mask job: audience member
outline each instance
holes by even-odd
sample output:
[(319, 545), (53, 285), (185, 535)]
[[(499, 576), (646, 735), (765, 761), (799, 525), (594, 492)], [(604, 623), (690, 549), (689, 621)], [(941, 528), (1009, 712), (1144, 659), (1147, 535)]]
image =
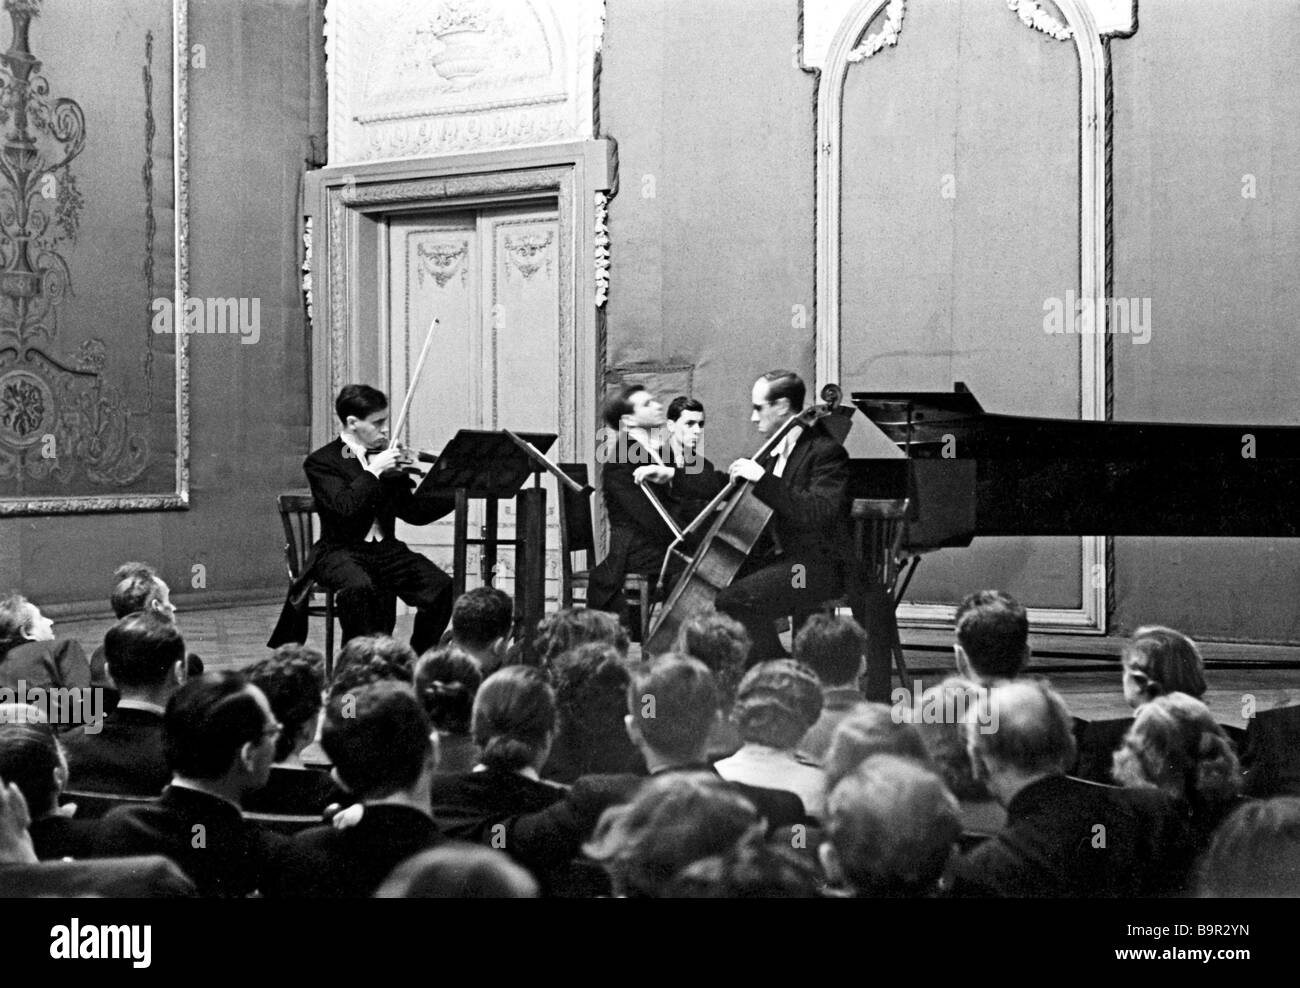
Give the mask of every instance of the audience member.
[(713, 673), (718, 692), (722, 716), (715, 721), (708, 748), (708, 761), (713, 762), (731, 755), (740, 749), (742, 742), (737, 728), (731, 717), (737, 688), (749, 663), (751, 641), (743, 624), (728, 615), (713, 611), (705, 611), (684, 621), (679, 630), (673, 651), (701, 660)]
[(94, 823), (74, 819), (75, 805), (59, 806), (59, 799), (65, 787), (68, 775), (67, 764), (56, 735), (46, 724), (0, 724), (0, 778), (17, 786), (24, 796), (29, 814), (28, 830), (38, 859), (43, 861), (68, 857), (80, 858), (94, 853)]
[(922, 694), (920, 710), (941, 712), (939, 716), (916, 719), (911, 723), (921, 738), (932, 766), (959, 803), (962, 832), (968, 835), (989, 835), (1000, 830), (1006, 823), (1006, 810), (994, 799), (984, 782), (975, 777), (967, 746), (964, 713), (977, 708), (982, 688), (960, 677), (950, 677)]
[(955, 655), (959, 674), (983, 686), (1018, 677), (1028, 664), (1030, 653), (1028, 642), (1028, 617), (1026, 609), (1011, 596), (1000, 591), (984, 590), (970, 594), (957, 609)]
[(1300, 797), (1279, 797), (1246, 803), (1233, 810), (1220, 826), (1200, 863), (1198, 881), (1198, 892), (1201, 897), (1226, 898), (1300, 898)]
[(434, 898), (438, 899), (535, 898), (539, 895), (538, 885), (531, 875), (502, 852), (470, 843), (450, 842), (432, 850), (422, 852), (398, 866), (375, 894), (376, 898)]
[[(473, 705), (484, 676), (481, 664), (460, 645), (450, 644), (429, 652), (418, 660), (415, 670), (415, 689), (433, 726), (438, 731), (439, 751), (438, 775), (455, 775), (471, 771), (480, 759), (480, 752), (471, 733)], [(458, 611), (453, 609), (453, 626)], [(457, 607), (467, 594), (457, 601)]]
[(371, 896), (399, 863), (443, 841), (428, 808), (438, 757), (427, 716), (410, 686), (395, 682), (378, 682), (329, 701), (321, 733), (321, 745), (333, 763), (336, 779), (365, 809), (360, 821), (344, 829), (327, 824), (295, 834), (281, 855), (269, 895), (277, 897), (352, 898)]
[[(79, 643), (72, 639), (55, 639), (52, 620), (43, 615), (38, 607), (18, 593), (0, 599), (0, 689), (4, 689), (20, 703), (38, 689), (51, 701), (51, 708), (46, 711), (49, 723), (61, 731), (80, 724), (99, 726), (96, 717), (102, 718), (103, 709), (87, 701), (90, 697), (91, 678), (89, 663)], [(74, 699), (69, 690), (81, 691)]]
[(556, 657), (581, 645), (594, 642), (608, 643), (614, 647), (620, 655), (626, 657), (629, 646), (628, 633), (616, 616), (608, 612), (589, 608), (565, 608), (547, 615), (539, 622), (533, 645), (539, 662), (544, 668), (549, 668)]
[(956, 891), (961, 895), (1011, 897), (1059, 897), (1076, 898), (1153, 895), (1181, 888), (1186, 876), (1187, 839), (1178, 808), (1168, 796), (1151, 791), (1141, 794), (1067, 778), (1064, 770), (1074, 759), (1071, 718), (1061, 698), (1040, 680), (1024, 679), (994, 687), (981, 696), (978, 710), (967, 717), (968, 743), (977, 776), (986, 780), (991, 792), (1007, 809), (1007, 826), (964, 856), (956, 868)]
[(274, 758), (274, 744), (280, 730), (264, 694), (236, 672), (221, 672), (192, 679), (169, 699), (163, 718), (163, 748), (173, 779), (156, 803), (114, 808), (100, 821), (99, 845), (102, 856), (162, 853), (171, 859), (188, 875), (203, 897), (242, 897), (266, 885), (279, 841), (245, 822), (241, 808), (243, 800), (266, 783)]
[(1121, 747), (1114, 755), (1113, 777), (1121, 786), (1157, 788), (1182, 803), (1190, 819), (1193, 843), (1198, 850), (1206, 847), (1221, 820), (1238, 805), (1243, 785), (1240, 768), (1230, 740), (1204, 704), (1184, 693), (1162, 694), (1141, 707)]
[(834, 730), (843, 719), (865, 703), (865, 697), (858, 684), (865, 671), (866, 632), (851, 618), (819, 614), (808, 619), (795, 637), (793, 645), (793, 659), (810, 667), (821, 682), (823, 697), (822, 711), (817, 721), (804, 736), (798, 748), (801, 752), (819, 763), (824, 760)]
[(825, 823), (827, 838), (820, 851), (825, 873), (833, 883), (849, 887), (859, 897), (915, 898), (936, 895), (961, 829), (958, 802), (935, 773), (913, 760), (890, 755), (874, 755), (838, 782), (828, 799)]
[(468, 590), (457, 599), (453, 607), (451, 622), (451, 643), (458, 646), (478, 664), (482, 677), (486, 678), (503, 665), (509, 648), (513, 623), (513, 602), (509, 595), (496, 588), (484, 586)]
[(266, 695), (274, 716), (283, 726), (275, 747), (275, 761), (266, 786), (246, 798), (243, 809), (250, 812), (286, 815), (319, 815), (336, 798), (337, 790), (328, 772), (305, 766), (300, 757), (302, 751), (316, 739), (324, 688), (324, 657), (318, 650), (291, 643), (278, 647), (271, 656), (260, 660), (243, 670), (248, 680)]
[(892, 709), (884, 704), (868, 702), (840, 722), (832, 736), (823, 767), (827, 792), (833, 790), (840, 780), (855, 770), (863, 761), (874, 755), (885, 754), (912, 759), (928, 767), (930, 759), (923, 740), (915, 726), (910, 723), (896, 719)]
[(668, 885), (665, 895), (670, 898), (820, 898), (820, 877), (812, 864), (788, 847), (762, 840), (757, 832), (723, 853), (698, 860), (682, 869)]
[(825, 778), (819, 766), (796, 751), (801, 739), (818, 720), (823, 704), (821, 686), (814, 672), (802, 664), (786, 659), (761, 663), (750, 670), (740, 683), (732, 713), (743, 743), (737, 753), (714, 764), (715, 769), (725, 780), (792, 792), (799, 797), (807, 814), (812, 817), (821, 817), (825, 792)]
[(386, 635), (356, 636), (347, 642), (339, 653), (328, 695), (330, 700), (365, 686), (380, 682), (390, 681), (412, 686), (416, 656), (409, 646)]
[(164, 713), (166, 705), (185, 680), (185, 642), (172, 622), (155, 611), (140, 610), (120, 619), (106, 634), (103, 647), (108, 675), (112, 677), (121, 695), (116, 708), (106, 717), (100, 731), (93, 733), (82, 727), (69, 733), (65, 741), (69, 765), (69, 787), (75, 791), (132, 796), (157, 796), (169, 782), (172, 774), (163, 751)]
[(589, 643), (558, 655), (552, 662), (552, 680), (555, 686), (558, 718), (558, 733), (542, 775), (550, 781), (569, 784), (584, 774), (631, 772), (643, 776), (646, 771), (643, 758), (628, 736), (625, 725), (627, 687), (631, 678), (617, 649), (607, 643)]
[(630, 802), (606, 810), (598, 822), (594, 836), (585, 849), (588, 855), (606, 867), (615, 894), (624, 897), (666, 897), (680, 871), (701, 859), (728, 854), (742, 841), (762, 833), (763, 826), (752, 804), (740, 792), (712, 774), (701, 772), (673, 772), (649, 779)]

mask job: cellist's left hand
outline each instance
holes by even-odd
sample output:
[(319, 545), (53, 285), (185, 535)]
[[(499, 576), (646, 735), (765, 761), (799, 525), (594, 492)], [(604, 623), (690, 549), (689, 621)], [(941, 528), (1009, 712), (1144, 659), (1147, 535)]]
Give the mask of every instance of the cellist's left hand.
[(758, 482), (764, 476), (765, 470), (751, 459), (743, 458), (734, 461), (729, 468), (729, 476), (733, 481), (738, 477), (751, 482)]

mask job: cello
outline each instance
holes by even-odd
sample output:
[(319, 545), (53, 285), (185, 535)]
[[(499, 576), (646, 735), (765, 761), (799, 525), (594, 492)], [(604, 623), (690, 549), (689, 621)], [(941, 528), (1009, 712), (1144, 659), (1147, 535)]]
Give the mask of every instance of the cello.
[[(652, 627), (643, 647), (644, 654), (660, 654), (671, 650), (682, 624), (701, 611), (710, 607), (719, 592), (729, 586), (757, 543), (773, 514), (773, 509), (760, 500), (754, 492), (754, 483), (734, 476), (689, 525), (680, 531), (666, 553), (661, 579), (674, 555), (689, 560)], [(750, 459), (758, 461), (772, 452), (795, 427), (806, 429), (836, 413), (843, 393), (837, 384), (826, 384), (819, 393), (823, 403), (811, 405), (785, 421)], [(716, 517), (693, 555), (688, 557), (681, 550), (681, 545), (716, 513)]]

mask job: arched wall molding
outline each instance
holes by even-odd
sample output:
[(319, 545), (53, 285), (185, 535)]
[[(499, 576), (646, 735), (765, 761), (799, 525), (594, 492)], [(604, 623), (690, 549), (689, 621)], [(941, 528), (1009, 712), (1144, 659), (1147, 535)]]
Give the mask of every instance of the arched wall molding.
[[(817, 96), (815, 281), (817, 309), (815, 321), (816, 389), (829, 382), (841, 383), (841, 144), (844, 83), (850, 66), (868, 57), (904, 57), (905, 40), (900, 42), (904, 0), (829, 0), (824, 4), (805, 0), (803, 56), (805, 67), (821, 67)], [(1108, 287), (1107, 133), (1106, 82), (1108, 52), (1105, 39), (1111, 35), (1130, 36), (1136, 27), (1137, 0), (1121, 4), (1111, 0), (1053, 0), (1075, 45), (1079, 62), (1079, 299), (1094, 299), (1093, 306), (1083, 306), (1078, 325), (1080, 382), (1079, 417), (1085, 420), (1104, 420), (1107, 406), (1106, 354), (1107, 306), (1099, 303)], [(1107, 586), (1110, 577), (1105, 536), (1081, 538), (1081, 608), (1030, 609), (1036, 630), (1105, 633)], [(950, 624), (955, 610), (947, 605), (902, 604), (899, 617), (917, 624)], [(1063, 33), (1033, 11), (1023, 0), (1008, 0), (1008, 8), (1030, 27), (1053, 37)], [(811, 10), (828, 6), (839, 11), (839, 19), (823, 52), (820, 43), (828, 25)], [(883, 10), (886, 24), (864, 44), (864, 35)], [(880, 55), (887, 45), (873, 40), (885, 36), (896, 50)]]

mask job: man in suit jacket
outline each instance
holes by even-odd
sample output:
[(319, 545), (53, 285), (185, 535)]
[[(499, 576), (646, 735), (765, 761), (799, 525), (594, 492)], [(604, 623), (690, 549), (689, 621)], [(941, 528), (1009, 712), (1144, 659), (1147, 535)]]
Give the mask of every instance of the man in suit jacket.
[(41, 708), (50, 724), (61, 730), (81, 724), (89, 724), (96, 728), (102, 723), (103, 709), (91, 687), (90, 665), (79, 643), (71, 639), (55, 639), (52, 620), (42, 615), (38, 607), (19, 594), (12, 594), (0, 600), (0, 702), (31, 703)]
[[(796, 632), (805, 618), (822, 609), (825, 602), (841, 596), (857, 571), (849, 520), (848, 453), (821, 423), (808, 429), (796, 427), (760, 462), (741, 458), (731, 464), (729, 474), (754, 483), (754, 494), (774, 511), (773, 521), (734, 582), (718, 594), (714, 607), (744, 623), (753, 643), (751, 662), (788, 657), (774, 629), (775, 618), (794, 615)], [(791, 371), (776, 370), (761, 376), (752, 387), (753, 421), (762, 435), (771, 436), (803, 408), (806, 390), (803, 380)]]
[(446, 573), (395, 537), (396, 519), (418, 525), (430, 523), (454, 511), (454, 497), (412, 489), (413, 481), (399, 469), (403, 452), (388, 448), (388, 401), (381, 391), (356, 383), (341, 389), (335, 405), (342, 427), (339, 437), (306, 458), (304, 465), (322, 530), (303, 575), (295, 583), (267, 647), (306, 640), (307, 597), (313, 581), (335, 590), (344, 643), (355, 636), (391, 633), (395, 624), (391, 594), (417, 609), (410, 646), (419, 654), (436, 644), (451, 618), (453, 581)]
[(1004, 829), (968, 853), (957, 866), (954, 892), (965, 896), (1086, 898), (1175, 894), (1185, 888), (1190, 852), (1186, 821), (1173, 800), (1156, 790), (1120, 789), (1069, 778), (1063, 773), (1075, 756), (1071, 718), (1061, 698), (1041, 680), (1016, 679), (982, 694), (976, 715), (967, 721), (969, 747), (976, 775), (985, 779), (991, 792), (1008, 811)]
[(430, 737), (432, 729), (423, 708), (408, 685), (381, 681), (330, 701), (322, 731), (322, 746), (333, 762), (336, 779), (365, 806), (360, 821), (342, 830), (328, 824), (296, 834), (281, 854), (270, 896), (317, 898), (369, 898), (399, 863), (442, 842), (442, 837), (431, 815), (431, 794), (438, 756)]
[(241, 805), (245, 796), (266, 784), (274, 759), (275, 741), (281, 730), (263, 693), (236, 672), (210, 673), (186, 683), (169, 701), (163, 719), (163, 746), (174, 777), (156, 803), (115, 808), (100, 821), (99, 852), (101, 856), (164, 854), (177, 864), (195, 884), (201, 897), (244, 897), (268, 884), (273, 859), (284, 839), (263, 833), (244, 820)]
[(106, 667), (122, 694), (117, 706), (106, 718), (99, 733), (89, 733), (83, 728), (70, 732), (64, 739), (69, 768), (69, 788), (76, 791), (138, 796), (158, 796), (172, 776), (163, 751), (163, 722), (166, 703), (185, 681), (185, 642), (170, 620), (151, 610), (145, 610), (123, 617), (105, 636)]
[[(666, 465), (671, 468), (665, 480), (670, 484), (672, 496), (676, 503), (674, 513), (680, 525), (684, 527), (694, 520), (699, 514), (727, 484), (727, 475), (718, 470), (699, 450), (699, 443), (705, 424), (705, 408), (700, 400), (687, 396), (678, 396), (668, 405), (667, 418), (670, 457), (666, 458)], [(699, 530), (695, 540), (706, 530), (707, 526)], [(652, 475), (645, 479), (658, 481), (658, 477)], [(636, 479), (641, 480), (640, 470)]]

